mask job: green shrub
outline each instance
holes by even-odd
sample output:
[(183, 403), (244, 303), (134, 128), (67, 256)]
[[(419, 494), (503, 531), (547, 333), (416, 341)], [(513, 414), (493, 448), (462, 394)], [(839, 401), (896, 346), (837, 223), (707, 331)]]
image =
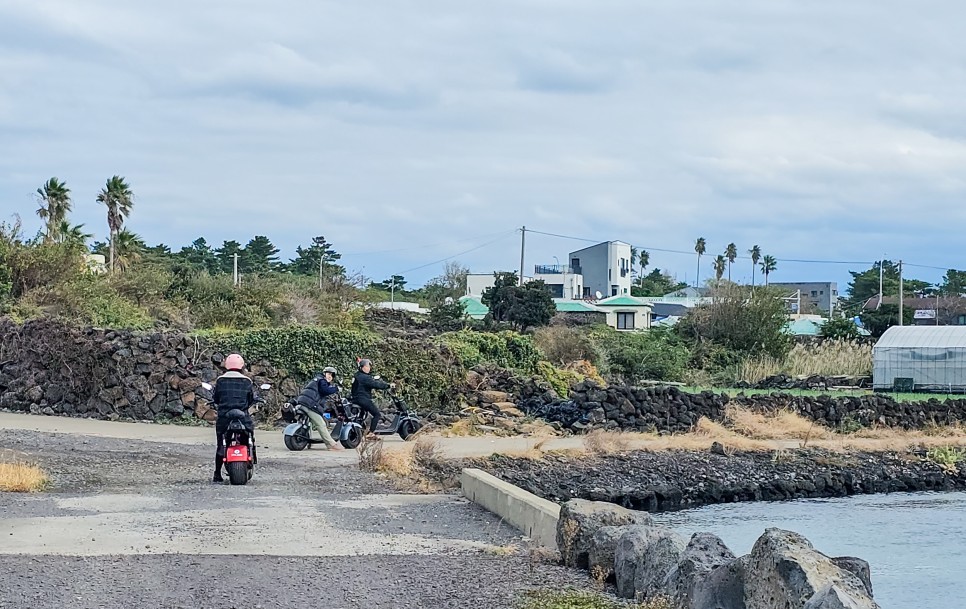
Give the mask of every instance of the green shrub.
[(532, 373), (536, 368), (540, 355), (531, 338), (512, 331), (504, 331), (492, 333), (469, 330), (462, 330), (457, 332), (443, 334), (438, 337), (438, 341), (449, 348), (456, 356), (465, 368), (469, 368), (484, 363), (488, 363)]
[(599, 327), (594, 329), (591, 335), (602, 353), (601, 371), (607, 376), (617, 377), (629, 383), (645, 380), (670, 381), (681, 381), (684, 377), (691, 354), (688, 348), (669, 331), (655, 328), (647, 332), (622, 332), (606, 327)]
[(571, 386), (584, 380), (584, 376), (574, 371), (559, 369), (549, 362), (545, 361), (539, 361), (537, 367), (537, 373), (552, 386), (554, 390), (560, 397), (564, 398), (568, 397)]
[(930, 448), (927, 452), (927, 458), (947, 469), (956, 470), (959, 463), (966, 459), (966, 449), (946, 446)]
[(558, 365), (564, 365), (583, 360), (596, 364), (600, 361), (600, 355), (593, 341), (587, 331), (574, 328), (556, 326), (538, 329), (533, 336), (533, 342), (545, 359)]
[(270, 328), (245, 331), (208, 331), (198, 333), (208, 347), (222, 353), (239, 352), (249, 361), (264, 359), (292, 374), (301, 383), (326, 366), (333, 365), (339, 369), (343, 388), (347, 390), (356, 369), (357, 358), (367, 358), (373, 360), (373, 373), (399, 383), (402, 394), (416, 406), (436, 410), (446, 410), (455, 405), (458, 389), (464, 380), (464, 371), (449, 351), (436, 345), (383, 337), (359, 331), (309, 326), (290, 326), (283, 328)]

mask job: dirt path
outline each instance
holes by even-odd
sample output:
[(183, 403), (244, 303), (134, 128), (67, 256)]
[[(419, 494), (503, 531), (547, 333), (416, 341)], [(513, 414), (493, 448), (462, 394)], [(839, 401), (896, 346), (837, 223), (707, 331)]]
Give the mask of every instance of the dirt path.
[[(213, 442), (213, 428), (145, 423), (130, 423), (63, 417), (53, 417), (7, 413), (0, 413), (0, 430), (26, 430), (97, 437), (196, 445), (207, 445)], [(583, 447), (583, 439), (576, 437), (550, 438), (544, 442), (545, 438), (507, 437), (436, 437), (437, 441), (445, 456), (454, 458), (484, 456), (497, 452), (502, 453), (525, 452), (542, 441), (544, 449), (569, 449)], [(284, 447), (281, 429), (256, 431), (256, 438), (261, 457), (276, 459), (308, 455), (318, 459), (342, 464), (357, 461), (353, 451), (331, 452), (322, 449), (310, 449), (303, 453), (293, 453)], [(401, 449), (407, 445), (397, 436), (384, 436), (386, 447)]]

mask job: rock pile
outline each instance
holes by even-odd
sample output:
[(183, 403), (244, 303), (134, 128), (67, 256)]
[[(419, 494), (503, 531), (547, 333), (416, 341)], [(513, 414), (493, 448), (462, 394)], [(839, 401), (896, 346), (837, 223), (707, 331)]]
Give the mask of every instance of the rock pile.
[(805, 390), (825, 390), (841, 388), (866, 388), (872, 386), (872, 378), (868, 376), (829, 376), (813, 375), (793, 377), (785, 374), (781, 374), (768, 377), (756, 383), (740, 382), (735, 383), (734, 387), (741, 389), (779, 389), (788, 390), (792, 389)]
[(869, 564), (856, 557), (831, 558), (816, 550), (808, 540), (796, 533), (775, 528), (767, 528), (748, 555), (737, 558), (721, 539), (710, 533), (696, 533), (687, 541), (669, 528), (655, 525), (646, 513), (635, 512), (615, 505), (577, 499), (562, 505), (557, 531), (558, 546), (565, 565), (590, 570), (595, 577), (615, 583), (619, 596), (642, 601), (666, 599), (674, 606), (690, 609), (772, 609), (779, 607), (790, 609), (876, 609), (880, 606), (873, 600)]

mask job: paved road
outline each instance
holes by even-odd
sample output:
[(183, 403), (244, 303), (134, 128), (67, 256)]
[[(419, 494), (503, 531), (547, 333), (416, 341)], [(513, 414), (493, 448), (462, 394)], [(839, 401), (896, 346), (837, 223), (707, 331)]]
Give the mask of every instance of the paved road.
[[(130, 607), (203, 608), (321, 606), (337, 608), (442, 607), (512, 607), (521, 592), (536, 586), (588, 585), (585, 575), (532, 559), (519, 532), (457, 495), (401, 494), (383, 479), (358, 471), (354, 451), (293, 453), (283, 448), (277, 434), (261, 433), (266, 446), (254, 478), (244, 487), (210, 484), (212, 432), (208, 429), (2, 414), (0, 424), (0, 458), (22, 458), (42, 465), (53, 477), (53, 489), (37, 494), (0, 493), (0, 609), (54, 607), (117, 609)], [(520, 551), (508, 556), (497, 549), (518, 546)]]
[[(26, 430), (65, 434), (79, 434), (97, 437), (142, 440), (169, 443), (197, 445), (208, 445), (214, 441), (212, 428), (146, 423), (131, 423), (63, 417), (4, 413), (0, 413), (0, 430)], [(435, 438), (444, 454), (452, 458), (486, 456), (493, 453), (523, 453), (542, 441), (544, 449), (569, 449), (583, 447), (582, 438), (572, 436), (559, 438), (495, 437), (467, 437)], [(309, 449), (302, 453), (294, 453), (284, 447), (281, 429), (273, 430), (259, 430), (256, 434), (260, 457), (277, 459), (309, 455), (327, 462), (342, 464), (357, 461), (354, 451), (327, 451), (320, 445), (315, 449)], [(390, 449), (404, 449), (410, 445), (396, 436), (384, 436), (385, 446)]]

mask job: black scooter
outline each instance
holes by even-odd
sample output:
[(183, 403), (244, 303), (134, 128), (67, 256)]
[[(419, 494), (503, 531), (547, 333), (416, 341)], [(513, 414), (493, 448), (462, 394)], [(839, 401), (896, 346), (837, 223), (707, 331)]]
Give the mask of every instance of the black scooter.
[[(391, 435), (398, 434), (403, 440), (407, 440), (414, 434), (421, 429), (423, 425), (417, 412), (409, 408), (406, 402), (390, 388), (387, 392), (396, 410), (389, 424), (381, 423), (374, 432), (377, 435)], [(359, 406), (355, 404), (350, 404), (346, 407), (348, 420), (347, 438), (341, 440), (342, 444), (348, 448), (355, 448), (360, 444), (364, 434), (368, 429), (371, 416)]]

